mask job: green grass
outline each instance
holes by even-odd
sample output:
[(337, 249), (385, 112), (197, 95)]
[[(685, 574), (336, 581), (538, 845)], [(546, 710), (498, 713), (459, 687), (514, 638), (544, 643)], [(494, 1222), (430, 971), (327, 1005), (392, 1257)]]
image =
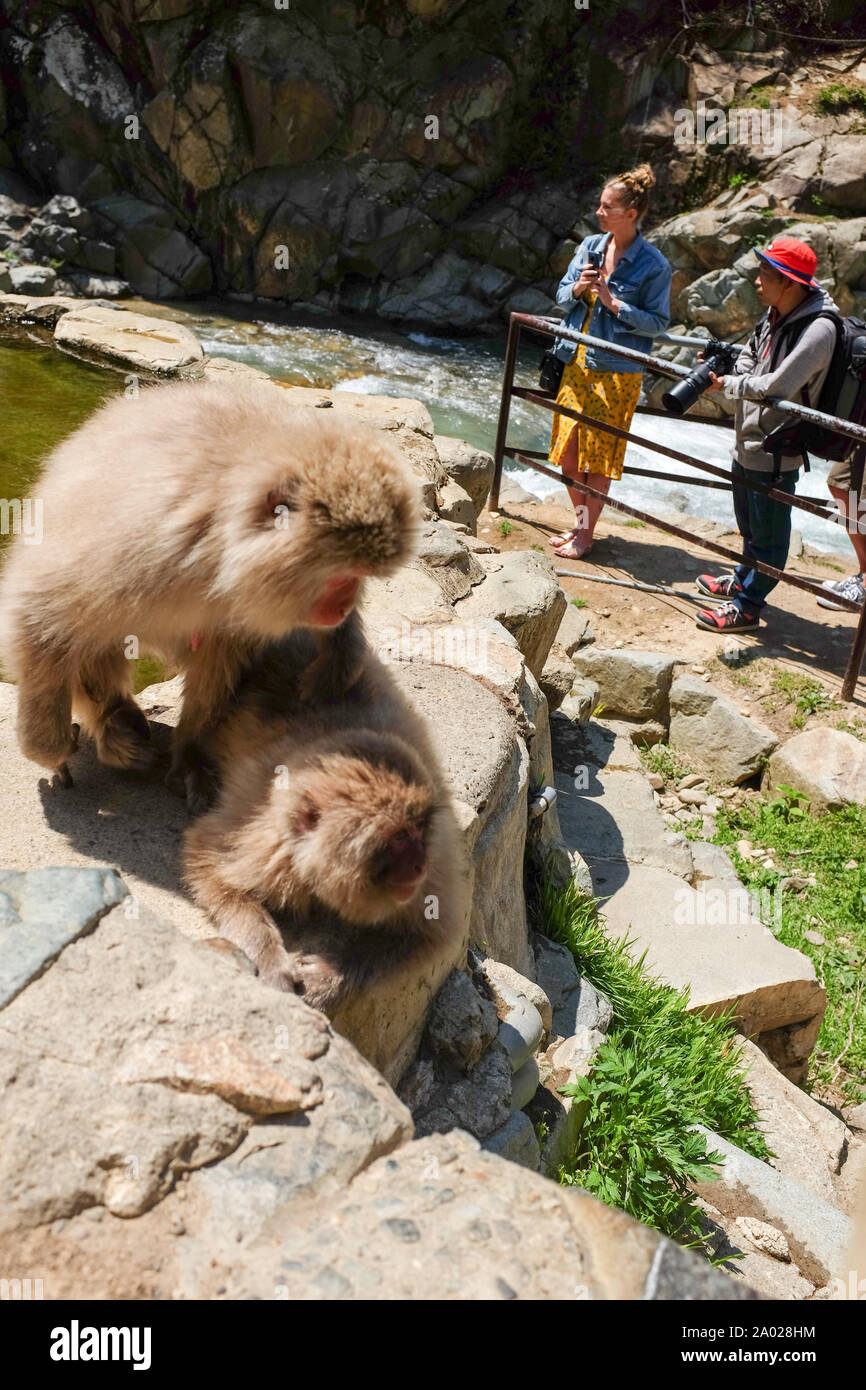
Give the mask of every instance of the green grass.
[(741, 187), (747, 183), (748, 179), (746, 174), (742, 172), (736, 172), (731, 174), (728, 180), (728, 187), (734, 189)]
[(815, 110), (821, 114), (836, 114), (854, 110), (866, 114), (866, 88), (859, 85), (852, 86), (839, 82), (829, 84), (820, 90), (815, 100)]
[(136, 671), (134, 681), (134, 689), (137, 694), (146, 687), (152, 684), (158, 683), (171, 678), (174, 672), (168, 672), (161, 661), (155, 657), (146, 656), (136, 661)]
[(509, 521), (504, 519), (499, 522), (499, 530), (502, 536), (507, 537), (514, 529), (514, 525)]
[(571, 604), (579, 609), (589, 607), (588, 600), (582, 597), (575, 597), (570, 600)]
[(862, 741), (866, 741), (866, 721), (858, 716), (854, 716), (851, 721), (845, 720), (838, 721), (834, 726), (837, 730), (848, 733)]
[(663, 742), (659, 742), (651, 746), (644, 745), (639, 748), (639, 755), (644, 766), (648, 771), (662, 776), (666, 782), (674, 781), (690, 773), (693, 769), (681, 762), (676, 752), (672, 746)]
[[(744, 883), (752, 890), (775, 889), (785, 876), (815, 877), (817, 886), (782, 893), (781, 927), (776, 933), (778, 940), (810, 956), (830, 999), (813, 1055), (806, 1089), (837, 1087), (847, 1102), (866, 1101), (866, 872), (866, 808), (853, 806), (815, 816), (807, 802), (797, 801), (794, 789), (780, 789), (772, 800), (753, 801), (739, 807), (723, 806), (718, 813), (716, 842), (726, 846)], [(749, 839), (754, 845), (772, 849), (778, 873), (741, 858), (734, 846), (739, 839)], [(812, 930), (824, 936), (824, 945), (808, 942), (804, 932)], [(846, 862), (857, 861), (857, 869), (845, 869)]]
[(646, 529), (647, 523), (638, 519), (629, 519), (624, 522), (624, 525), (628, 527)]
[(675, 990), (650, 976), (642, 956), (634, 960), (631, 941), (608, 939), (594, 900), (583, 897), (573, 883), (557, 889), (545, 875), (537, 875), (530, 889), (530, 904), (537, 927), (570, 950), (579, 971), (610, 1000), (614, 1014), (609, 1035), (597, 1053), (590, 1075), (565, 1090), (587, 1109), (576, 1151), (564, 1162), (558, 1177), (565, 1184), (582, 1186), (602, 1200), (671, 1237), (704, 1245), (700, 1237), (699, 1210), (687, 1183), (716, 1177), (719, 1154), (707, 1151), (706, 1139), (692, 1128), (700, 1122), (760, 1159), (769, 1156), (738, 1062), (738, 1040), (728, 1016), (707, 1019), (687, 1013), (688, 992)]
[(792, 728), (803, 728), (811, 714), (831, 711), (839, 708), (838, 702), (830, 696), (820, 682), (801, 673), (785, 669), (775, 669), (772, 674), (770, 695), (763, 697), (764, 706), (772, 713), (784, 706), (793, 706), (790, 721)]

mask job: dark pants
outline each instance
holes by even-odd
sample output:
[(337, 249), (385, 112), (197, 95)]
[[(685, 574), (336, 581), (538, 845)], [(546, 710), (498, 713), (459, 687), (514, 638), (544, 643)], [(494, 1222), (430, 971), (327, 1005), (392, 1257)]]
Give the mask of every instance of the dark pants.
[[(736, 582), (731, 593), (731, 599), (738, 608), (752, 618), (764, 607), (767, 595), (773, 590), (778, 581), (752, 567), (755, 560), (783, 569), (788, 557), (791, 529), (791, 508), (745, 487), (740, 480), (769, 483), (772, 475), (762, 471), (743, 469), (735, 460), (732, 465), (734, 510), (738, 527), (743, 539), (743, 559), (734, 572)], [(775, 485), (778, 489), (794, 495), (800, 468), (782, 473)]]

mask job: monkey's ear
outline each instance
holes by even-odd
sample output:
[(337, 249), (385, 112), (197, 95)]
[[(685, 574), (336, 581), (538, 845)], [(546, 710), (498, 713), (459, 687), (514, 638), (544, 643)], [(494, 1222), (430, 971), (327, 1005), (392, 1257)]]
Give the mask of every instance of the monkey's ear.
[(321, 809), (311, 794), (307, 792), (301, 796), (297, 810), (297, 819), (299, 828), (302, 833), (310, 833), (318, 824), (321, 817)]
[(300, 502), (297, 485), (290, 483), (284, 483), (269, 490), (263, 504), (262, 513), (262, 520), (268, 523), (278, 522), (289, 513), (299, 510)]

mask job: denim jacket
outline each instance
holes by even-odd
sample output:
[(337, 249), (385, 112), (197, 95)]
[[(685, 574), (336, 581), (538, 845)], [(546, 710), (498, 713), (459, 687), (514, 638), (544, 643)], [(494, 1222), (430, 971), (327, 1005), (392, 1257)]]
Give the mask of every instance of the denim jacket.
[[(614, 297), (622, 300), (622, 307), (617, 317), (596, 299), (588, 325), (583, 327), (586, 310), (583, 298), (573, 298), (572, 289), (588, 259), (587, 251), (606, 249), (610, 234), (598, 233), (585, 238), (578, 248), (556, 292), (557, 303), (571, 308), (563, 322), (566, 327), (589, 334), (621, 346), (644, 352), (651, 352), (653, 335), (665, 331), (670, 321), (670, 292), (672, 269), (664, 256), (639, 233), (617, 264), (607, 283)], [(594, 347), (586, 346), (586, 366), (593, 370), (640, 373), (643, 369), (636, 363)], [(577, 347), (571, 340), (557, 338), (553, 351), (563, 361), (570, 361)]]

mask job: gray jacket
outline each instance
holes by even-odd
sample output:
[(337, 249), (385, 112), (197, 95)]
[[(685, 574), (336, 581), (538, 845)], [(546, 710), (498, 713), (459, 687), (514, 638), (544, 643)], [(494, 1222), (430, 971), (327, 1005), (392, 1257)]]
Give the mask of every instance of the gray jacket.
[[(791, 415), (762, 403), (766, 397), (778, 397), (803, 402), (803, 387), (807, 388), (810, 405), (815, 407), (835, 349), (836, 331), (831, 320), (821, 319), (803, 330), (793, 350), (788, 350), (787, 340), (783, 341), (781, 354), (776, 349), (778, 328), (772, 335), (769, 320), (766, 316), (739, 355), (733, 371), (725, 376), (725, 395), (737, 401), (735, 416), (736, 439), (734, 456), (743, 468), (773, 473), (774, 459), (761, 448), (765, 436), (782, 423), (794, 421)], [(822, 310), (840, 311), (824, 290), (815, 290), (782, 321), (788, 323)], [(801, 467), (801, 456), (788, 455), (781, 458), (781, 470), (785, 472)]]

